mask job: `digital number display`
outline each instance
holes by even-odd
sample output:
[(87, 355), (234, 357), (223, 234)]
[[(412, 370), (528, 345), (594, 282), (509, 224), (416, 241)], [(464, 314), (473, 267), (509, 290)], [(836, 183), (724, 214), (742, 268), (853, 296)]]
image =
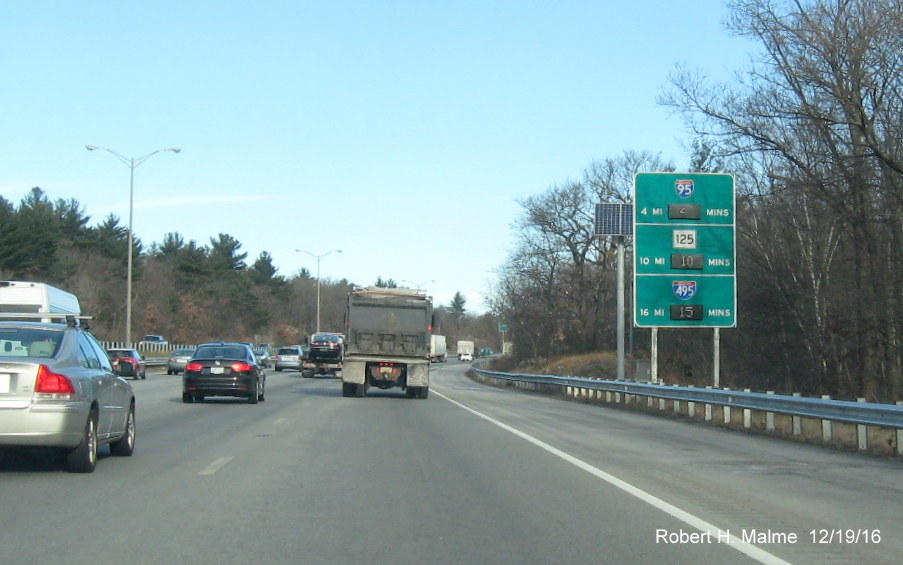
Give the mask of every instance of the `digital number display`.
[(670, 265), (671, 269), (691, 270), (703, 270), (704, 256), (701, 254), (692, 254), (672, 253), (670, 256)]
[(689, 321), (701, 321), (703, 318), (703, 305), (670, 305), (670, 320)]
[(701, 217), (701, 204), (668, 204), (668, 219), (699, 220)]

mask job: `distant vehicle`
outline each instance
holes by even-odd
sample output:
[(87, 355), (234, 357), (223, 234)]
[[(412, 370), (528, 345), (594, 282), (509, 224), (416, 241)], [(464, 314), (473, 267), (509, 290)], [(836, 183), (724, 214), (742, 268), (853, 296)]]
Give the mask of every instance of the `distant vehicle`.
[(292, 369), (300, 371), (302, 367), (302, 359), (303, 355), (301, 347), (296, 345), (284, 346), (278, 348), (277, 353), (274, 359), (274, 367), (277, 372), (287, 369)]
[(145, 335), (140, 343), (143, 344), (164, 345), (168, 345), (168, 341), (164, 337), (160, 335)]
[(446, 336), (432, 334), (430, 340), (430, 358), (431, 362), (447, 362), (447, 353)]
[(465, 340), (459, 340), (457, 343), (457, 353), (459, 360), (465, 360), (461, 357), (464, 355), (470, 355), (470, 361), (472, 361), (475, 350), (475, 346), (473, 341)]
[(243, 343), (217, 342), (199, 345), (185, 368), (183, 376), (182, 399), (184, 403), (189, 403), (203, 401), (206, 396), (221, 396), (244, 397), (252, 404), (265, 400), (265, 386), (266, 374), (259, 365), (250, 347)]
[(345, 318), (348, 330), (342, 373), (342, 392), (345, 397), (363, 397), (370, 386), (382, 389), (401, 387), (409, 398), (427, 398), (429, 389), (430, 355), (429, 348), (431, 328), (434, 324), (431, 299), (423, 291), (372, 287), (355, 288), (349, 293)]
[(269, 343), (259, 343), (256, 348), (265, 349), (269, 352), (272, 347), (273, 346)]
[(48, 316), (51, 322), (37, 321), (45, 318), (34, 313), (7, 313), (8, 321), (0, 321), (0, 409), (0, 447), (21, 446), (51, 447), (60, 449), (65, 454), (64, 465), (69, 472), (90, 473), (96, 469), (98, 446), (109, 443), (111, 454), (118, 456), (132, 456), (136, 436), (135, 413), (135, 398), (131, 385), (115, 373), (107, 352), (82, 323), (91, 318), (86, 316), (55, 314)]
[(333, 374), (342, 369), (342, 365), (344, 350), (344, 335), (335, 333), (318, 333), (311, 336), (307, 351), (302, 360), (302, 375), (308, 377), (314, 374)]
[(146, 361), (137, 350), (121, 348), (119, 349), (108, 349), (107, 352), (110, 357), (115, 373), (120, 376), (146, 379)]
[(466, 352), (462, 352), (464, 353), (459, 353), (459, 360), (465, 362), (471, 362), (473, 361), (473, 357), (472, 353)]
[[(0, 319), (3, 312), (24, 313), (40, 312), (77, 315), (81, 314), (80, 305), (77, 297), (68, 292), (44, 283), (20, 281), (0, 281)], [(41, 317), (40, 321), (44, 323), (50, 323), (51, 319)]]
[(178, 349), (173, 350), (167, 362), (167, 374), (169, 375), (178, 374), (184, 371), (186, 364), (194, 353), (195, 349), (186, 348)]
[(263, 348), (254, 348), (254, 354), (256, 358), (259, 365), (265, 369), (270, 367), (271, 363), (271, 357), (267, 349)]

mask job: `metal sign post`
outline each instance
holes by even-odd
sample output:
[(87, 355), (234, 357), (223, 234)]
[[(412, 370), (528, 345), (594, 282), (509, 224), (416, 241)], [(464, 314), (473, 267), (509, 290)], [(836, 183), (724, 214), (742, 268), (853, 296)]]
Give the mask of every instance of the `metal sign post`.
[(595, 236), (607, 236), (612, 235), (616, 237), (617, 260), (617, 380), (625, 380), (625, 342), (624, 338), (625, 330), (625, 271), (624, 258), (625, 236), (632, 235), (633, 231), (632, 217), (633, 217), (632, 205), (619, 203), (601, 203), (596, 205)]

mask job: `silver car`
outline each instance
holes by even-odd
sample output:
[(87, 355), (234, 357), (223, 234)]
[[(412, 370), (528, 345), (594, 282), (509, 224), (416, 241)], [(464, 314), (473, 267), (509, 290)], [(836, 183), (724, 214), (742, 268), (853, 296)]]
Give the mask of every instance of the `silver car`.
[(281, 371), (284, 369), (292, 369), (300, 371), (302, 367), (303, 354), (300, 346), (294, 345), (292, 346), (284, 346), (279, 348), (274, 359), (274, 367), (276, 371)]
[(173, 350), (167, 362), (167, 374), (169, 375), (178, 374), (184, 371), (186, 365), (194, 353), (196, 349), (185, 348), (187, 349), (177, 349)]
[(253, 350), (255, 357), (257, 361), (260, 366), (266, 369), (270, 367), (271, 363), (271, 357), (267, 349), (262, 348), (258, 348)]
[(30, 446), (59, 448), (65, 453), (65, 468), (70, 472), (89, 473), (95, 470), (99, 445), (109, 444), (112, 455), (132, 456), (136, 435), (135, 398), (131, 385), (124, 379), (116, 375), (106, 351), (81, 323), (90, 317), (40, 314), (42, 318), (52, 318), (50, 323), (34, 321), (36, 314), (4, 314), (0, 326), (0, 447)]

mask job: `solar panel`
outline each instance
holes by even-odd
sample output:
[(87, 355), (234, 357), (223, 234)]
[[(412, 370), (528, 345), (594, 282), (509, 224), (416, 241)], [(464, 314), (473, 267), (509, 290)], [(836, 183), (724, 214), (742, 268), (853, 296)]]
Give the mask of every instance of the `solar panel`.
[(597, 203), (595, 213), (595, 236), (618, 235), (624, 235), (629, 236), (633, 234), (633, 205), (620, 203)]

